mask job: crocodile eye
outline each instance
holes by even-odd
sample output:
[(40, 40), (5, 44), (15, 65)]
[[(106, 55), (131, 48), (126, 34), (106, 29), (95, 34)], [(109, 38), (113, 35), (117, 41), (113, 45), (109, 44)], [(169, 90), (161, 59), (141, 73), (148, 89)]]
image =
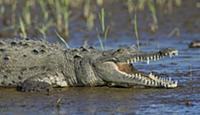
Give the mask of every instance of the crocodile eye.
[(123, 48), (121, 48), (116, 51), (120, 53), (121, 53), (125, 51), (125, 49)]
[(82, 58), (82, 56), (78, 54), (77, 54), (73, 57), (76, 58)]
[(3, 59), (7, 61), (10, 60), (10, 56), (5, 56)]
[(33, 49), (32, 52), (32, 53), (36, 55), (40, 52), (36, 49)]
[(114, 55), (118, 55), (126, 53), (127, 50), (125, 48), (121, 48), (117, 50), (112, 54)]

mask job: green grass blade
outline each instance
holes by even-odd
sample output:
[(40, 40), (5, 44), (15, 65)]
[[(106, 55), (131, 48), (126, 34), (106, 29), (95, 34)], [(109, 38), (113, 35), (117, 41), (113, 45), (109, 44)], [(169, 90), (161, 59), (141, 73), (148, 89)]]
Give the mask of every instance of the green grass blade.
[(134, 21), (134, 28), (136, 40), (137, 44), (137, 48), (140, 49), (139, 44), (139, 38), (138, 27), (137, 16), (135, 12)]
[(63, 44), (64, 42), (64, 44), (66, 48), (70, 48), (70, 46), (68, 44), (60, 34), (56, 31), (56, 34), (59, 39)]

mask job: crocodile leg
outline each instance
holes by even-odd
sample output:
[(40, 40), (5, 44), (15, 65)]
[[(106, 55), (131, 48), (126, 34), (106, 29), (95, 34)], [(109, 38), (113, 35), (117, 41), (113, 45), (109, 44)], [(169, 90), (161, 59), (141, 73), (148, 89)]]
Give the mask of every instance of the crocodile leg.
[(49, 91), (53, 89), (53, 87), (64, 87), (68, 86), (66, 81), (63, 75), (64, 74), (58, 73), (52, 74), (42, 73), (44, 74), (40, 74), (32, 77), (24, 81), (18, 88), (20, 91), (28, 92), (39, 91), (37, 92), (44, 91)]

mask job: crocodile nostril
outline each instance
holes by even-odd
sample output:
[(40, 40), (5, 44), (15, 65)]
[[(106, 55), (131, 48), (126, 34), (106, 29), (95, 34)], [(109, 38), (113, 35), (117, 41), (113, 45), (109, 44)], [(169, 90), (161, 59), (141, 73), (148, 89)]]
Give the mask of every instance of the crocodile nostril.
[(17, 44), (17, 42), (13, 41), (9, 44), (11, 44), (11, 46), (16, 46)]
[(43, 49), (40, 50), (41, 53), (45, 53), (46, 51)]
[(1, 48), (0, 47), (0, 52), (5, 52), (6, 50), (7, 49)]
[(7, 75), (3, 75), (3, 78), (6, 79), (9, 77)]
[(24, 53), (23, 57), (27, 57), (26, 53), (25, 55)]
[(10, 60), (10, 56), (5, 56), (3, 59), (6, 61)]
[(22, 80), (22, 76), (18, 76), (18, 79), (21, 80)]
[(32, 53), (36, 55), (40, 53), (39, 52), (37, 49), (33, 49), (32, 52)]

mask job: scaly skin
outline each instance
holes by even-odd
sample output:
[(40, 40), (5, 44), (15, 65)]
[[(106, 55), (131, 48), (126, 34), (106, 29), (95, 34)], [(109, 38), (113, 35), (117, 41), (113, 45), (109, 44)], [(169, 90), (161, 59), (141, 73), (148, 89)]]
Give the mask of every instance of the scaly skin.
[(21, 40), (11, 40), (9, 41), (0, 41), (0, 86), (5, 87), (16, 87), (22, 91), (40, 91), (50, 89), (54, 87), (84, 86), (127, 86), (125, 87), (138, 86), (155, 87), (172, 88), (177, 87), (177, 82), (171, 80), (163, 79), (151, 73), (147, 74), (143, 72), (138, 71), (133, 67), (133, 63), (141, 61), (145, 61), (148, 63), (152, 60), (157, 60), (166, 56), (170, 56), (177, 55), (178, 51), (174, 49), (169, 48), (161, 50), (157, 52), (147, 53), (138, 51), (132, 48), (123, 48), (115, 50), (102, 51), (92, 48), (65, 49), (61, 45), (57, 44), (51, 44), (45, 41)]

